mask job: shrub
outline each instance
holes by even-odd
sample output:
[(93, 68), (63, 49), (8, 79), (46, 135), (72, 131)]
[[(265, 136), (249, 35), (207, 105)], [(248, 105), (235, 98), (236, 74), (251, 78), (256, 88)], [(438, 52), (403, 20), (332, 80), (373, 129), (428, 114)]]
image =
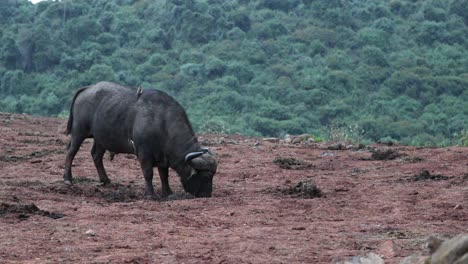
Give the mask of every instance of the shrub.
[(377, 47), (371, 46), (365, 46), (361, 51), (361, 57), (366, 64), (371, 65), (384, 67), (389, 65), (385, 54), (382, 50)]
[(459, 141), (461, 146), (468, 147), (468, 130), (462, 130), (459, 135)]

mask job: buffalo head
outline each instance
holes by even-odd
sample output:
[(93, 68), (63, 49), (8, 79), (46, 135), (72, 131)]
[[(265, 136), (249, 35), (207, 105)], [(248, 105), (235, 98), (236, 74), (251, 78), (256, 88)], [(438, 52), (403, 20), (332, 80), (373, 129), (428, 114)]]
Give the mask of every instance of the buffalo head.
[(216, 172), (217, 168), (217, 161), (213, 153), (212, 153), (207, 149), (203, 149), (198, 152), (193, 152), (186, 155), (185, 160), (191, 167), (191, 171), (190, 175), (186, 178), (181, 180), (185, 191), (197, 197), (211, 197), (212, 191), (213, 177)]

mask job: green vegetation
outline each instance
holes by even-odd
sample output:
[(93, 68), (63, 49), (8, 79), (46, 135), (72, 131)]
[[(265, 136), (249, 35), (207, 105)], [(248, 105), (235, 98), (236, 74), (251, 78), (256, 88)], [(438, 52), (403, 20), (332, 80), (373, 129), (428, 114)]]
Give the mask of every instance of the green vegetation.
[(38, 115), (64, 115), (75, 89), (103, 80), (113, 81), (132, 86), (152, 87), (166, 91), (178, 99), (186, 109), (197, 131), (222, 132), (275, 136), (306, 133), (327, 137), (327, 127), (351, 127), (359, 138), (368, 141), (398, 141), (405, 144), (424, 145), (443, 145), (458, 144), (468, 128), (468, 0), (376, 0), (354, 1), (316, 0), (82, 0), (45, 1), (34, 5), (25, 0), (1, 0), (0, 5), (0, 111), (27, 113)]
[(468, 147), (468, 131), (464, 130), (460, 133), (459, 140), (459, 145), (462, 146)]

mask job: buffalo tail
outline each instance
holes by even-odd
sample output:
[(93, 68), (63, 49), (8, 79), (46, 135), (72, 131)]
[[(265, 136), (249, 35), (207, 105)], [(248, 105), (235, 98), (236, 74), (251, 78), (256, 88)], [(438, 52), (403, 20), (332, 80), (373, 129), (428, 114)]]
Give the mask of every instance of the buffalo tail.
[(69, 119), (68, 119), (66, 131), (64, 133), (65, 135), (69, 135), (71, 133), (73, 122), (73, 109), (75, 101), (77, 97), (80, 93), (88, 88), (88, 86), (86, 87), (82, 87), (77, 90), (72, 100), (71, 106), (70, 108)]

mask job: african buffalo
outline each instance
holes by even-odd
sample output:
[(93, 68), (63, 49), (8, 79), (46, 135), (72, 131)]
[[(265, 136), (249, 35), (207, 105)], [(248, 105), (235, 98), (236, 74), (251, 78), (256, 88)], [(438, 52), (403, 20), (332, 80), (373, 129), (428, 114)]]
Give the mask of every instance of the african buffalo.
[(156, 197), (152, 183), (153, 175), (153, 167), (157, 167), (161, 181), (163, 197), (172, 194), (168, 180), (168, 169), (172, 168), (176, 171), (180, 178), (185, 191), (197, 197), (211, 197), (213, 177), (217, 169), (217, 161), (214, 154), (200, 146), (194, 133), (185, 111), (172, 97), (162, 91), (150, 89), (138, 90), (108, 82), (100, 82), (91, 86), (80, 88), (75, 94), (72, 101), (67, 127), (66, 134), (71, 134), (65, 165), (64, 181), (67, 185), (72, 183), (71, 164), (83, 141), (87, 138), (95, 138), (91, 153), (101, 184), (111, 183), (103, 166), (103, 157), (106, 150), (115, 153), (128, 153), (137, 155), (146, 183), (146, 196)]

